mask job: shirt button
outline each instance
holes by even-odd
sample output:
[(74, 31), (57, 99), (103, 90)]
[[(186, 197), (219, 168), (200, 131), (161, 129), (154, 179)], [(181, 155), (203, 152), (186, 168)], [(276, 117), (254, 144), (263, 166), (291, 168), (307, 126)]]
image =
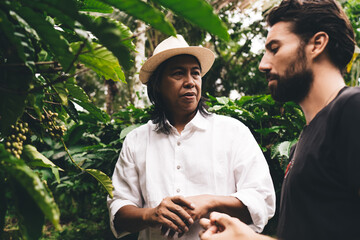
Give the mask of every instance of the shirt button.
[(180, 146), (181, 144), (181, 142), (177, 142), (177, 145)]
[(179, 188), (175, 191), (178, 193), (181, 191)]
[(177, 166), (178, 171), (181, 167), (180, 165), (177, 165)]

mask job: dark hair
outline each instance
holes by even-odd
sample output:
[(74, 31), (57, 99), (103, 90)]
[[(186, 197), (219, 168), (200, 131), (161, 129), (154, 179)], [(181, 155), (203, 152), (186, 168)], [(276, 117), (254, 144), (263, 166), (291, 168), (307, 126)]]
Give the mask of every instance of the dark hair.
[[(159, 89), (161, 84), (163, 72), (167, 64), (172, 57), (161, 63), (156, 69), (150, 77), (147, 83), (147, 91), (150, 102), (153, 104), (153, 108), (150, 113), (152, 122), (157, 125), (156, 131), (161, 132), (167, 135), (171, 133), (171, 129), (170, 125), (166, 122), (166, 112), (167, 114), (166, 106), (164, 102)], [(205, 117), (211, 114), (206, 111), (208, 107), (205, 103), (206, 99), (202, 96), (199, 101), (196, 111), (198, 111)], [(201, 70), (201, 64), (196, 57), (194, 57), (198, 62)], [(181, 55), (176, 55), (179, 56)]]
[(299, 36), (306, 44), (314, 34), (321, 31), (326, 32), (329, 37), (329, 42), (326, 49), (332, 63), (343, 72), (346, 66), (352, 58), (355, 47), (355, 40), (354, 31), (350, 23), (350, 22), (342, 8), (335, 0), (284, 0), (279, 6), (272, 9), (267, 18), (268, 25), (272, 26), (279, 22), (293, 22), (291, 31)]

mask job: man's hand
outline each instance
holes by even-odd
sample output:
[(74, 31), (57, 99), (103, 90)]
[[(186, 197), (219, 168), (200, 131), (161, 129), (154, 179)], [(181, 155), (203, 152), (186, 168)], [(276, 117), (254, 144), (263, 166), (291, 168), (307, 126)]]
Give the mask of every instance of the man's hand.
[(239, 219), (231, 217), (229, 215), (216, 212), (210, 213), (210, 219), (201, 218), (200, 223), (205, 230), (199, 233), (202, 240), (220, 240), (224, 239), (231, 240), (252, 240), (271, 239), (267, 237), (256, 233), (248, 226), (244, 223), (239, 220)]
[(188, 197), (185, 198), (192, 203), (194, 207), (193, 209), (190, 209), (184, 206), (184, 209), (188, 212), (194, 221), (198, 220), (201, 218), (208, 216), (208, 214), (211, 210), (211, 200), (213, 196), (203, 194), (205, 195), (199, 195)]
[(170, 229), (168, 236), (173, 237), (176, 232), (181, 235), (185, 233), (189, 230), (189, 227), (194, 221), (188, 212), (184, 210), (184, 208), (188, 209), (193, 210), (192, 203), (188, 200), (181, 196), (170, 197), (164, 198), (160, 204), (155, 208), (148, 209), (145, 213), (143, 218), (147, 225), (154, 227), (158, 226), (162, 226), (162, 234), (166, 234), (166, 232)]

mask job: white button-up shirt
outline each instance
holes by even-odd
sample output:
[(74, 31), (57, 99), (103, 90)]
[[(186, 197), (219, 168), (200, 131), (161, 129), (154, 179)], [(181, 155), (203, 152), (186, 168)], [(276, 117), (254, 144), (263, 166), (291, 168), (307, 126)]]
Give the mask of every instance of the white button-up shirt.
[[(268, 166), (261, 150), (248, 128), (238, 120), (229, 117), (213, 114), (205, 118), (198, 112), (195, 117), (185, 127), (180, 135), (174, 127), (171, 135), (155, 132), (156, 126), (150, 121), (146, 124), (130, 132), (126, 137), (118, 160), (116, 164), (112, 179), (114, 187), (114, 198), (108, 200), (111, 227), (115, 236), (119, 237), (121, 233), (116, 232), (113, 225), (114, 216), (119, 209), (126, 205), (134, 205), (141, 208), (157, 207), (164, 197), (177, 195), (188, 196), (203, 194), (209, 194), (231, 196), (238, 198), (249, 210), (253, 223), (251, 227), (258, 232), (262, 230), (275, 211), (275, 196), (274, 189)], [(147, 228), (140, 232), (139, 239), (167, 239), (160, 235), (160, 228)], [(199, 232), (202, 228), (197, 222), (190, 227), (189, 231), (181, 239), (199, 239)]]

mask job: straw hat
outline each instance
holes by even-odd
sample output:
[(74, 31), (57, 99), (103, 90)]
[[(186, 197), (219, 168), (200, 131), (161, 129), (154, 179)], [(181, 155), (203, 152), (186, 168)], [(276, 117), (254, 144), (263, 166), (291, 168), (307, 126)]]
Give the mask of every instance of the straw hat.
[(148, 80), (151, 75), (161, 63), (170, 58), (177, 55), (187, 54), (192, 55), (196, 57), (200, 63), (202, 72), (201, 71), (201, 76), (203, 76), (208, 72), (212, 65), (214, 61), (215, 57), (214, 53), (209, 49), (197, 46), (189, 46), (188, 44), (181, 35), (176, 35), (177, 37), (172, 36), (166, 39), (159, 44), (155, 49), (152, 57), (148, 58), (148, 59), (143, 65), (140, 70), (139, 77), (142, 83), (145, 84), (149, 81)]

